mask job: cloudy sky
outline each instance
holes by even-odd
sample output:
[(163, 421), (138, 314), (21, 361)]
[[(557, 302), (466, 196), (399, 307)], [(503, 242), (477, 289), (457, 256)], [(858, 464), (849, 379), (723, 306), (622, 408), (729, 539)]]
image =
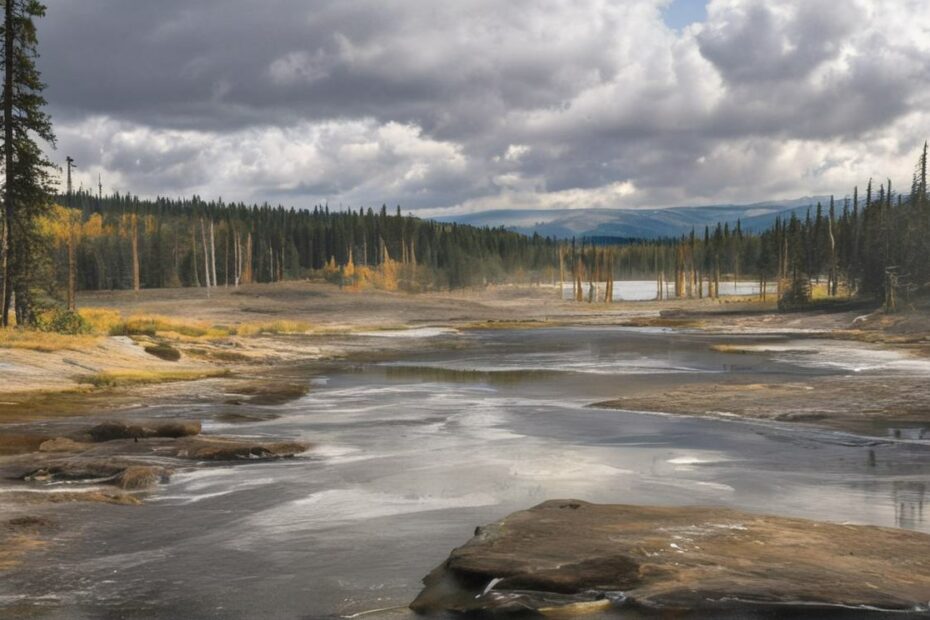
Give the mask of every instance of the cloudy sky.
[(46, 0), (49, 15), (40, 23), (40, 63), (59, 140), (56, 161), (71, 154), (80, 166), (77, 182), (94, 185), (100, 172), (106, 188), (146, 195), (189, 195), (292, 205), (375, 206), (385, 203), (423, 214), (496, 208), (641, 207), (761, 200), (846, 191), (872, 174), (908, 183), (919, 146), (930, 134), (930, 6), (923, 0), (359, 0)]

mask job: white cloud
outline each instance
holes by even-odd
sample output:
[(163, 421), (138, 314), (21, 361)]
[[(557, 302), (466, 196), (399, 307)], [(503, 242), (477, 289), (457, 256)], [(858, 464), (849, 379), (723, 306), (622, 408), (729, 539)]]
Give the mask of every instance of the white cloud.
[[(96, 116), (74, 125), (59, 125), (59, 138), (63, 149), (91, 165), (82, 167), (79, 179), (92, 186), (98, 172), (104, 175), (108, 188), (147, 194), (197, 194), (239, 200), (287, 199), (305, 206), (327, 201), (372, 206), (392, 197), (428, 193), (434, 179), (456, 179), (468, 173), (465, 161), (458, 146), (426, 138), (418, 127), (391, 122), (381, 125), (370, 119), (299, 124), (290, 128), (256, 127), (230, 133), (148, 128)], [(93, 144), (96, 152), (81, 147)]]
[[(273, 0), (274, 11), (244, 0), (165, 1), (150, 12), (97, 0), (84, 0), (80, 10), (65, 2), (50, 2), (49, 29), (41, 33), (52, 104), (59, 117), (60, 153), (78, 157), (82, 175), (102, 173), (121, 189), (148, 194), (192, 193), (248, 200), (272, 200), (304, 206), (323, 200), (352, 205), (394, 203), (429, 214), (444, 209), (653, 206), (746, 201), (844, 191), (872, 176), (908, 181), (917, 149), (930, 131), (930, 7), (922, 0), (710, 0), (707, 21), (674, 32), (661, 19), (667, 0), (511, 0), (409, 1), (388, 5), (378, 0)], [(81, 35), (82, 27), (99, 33), (101, 19), (111, 18), (140, 33), (133, 45)]]

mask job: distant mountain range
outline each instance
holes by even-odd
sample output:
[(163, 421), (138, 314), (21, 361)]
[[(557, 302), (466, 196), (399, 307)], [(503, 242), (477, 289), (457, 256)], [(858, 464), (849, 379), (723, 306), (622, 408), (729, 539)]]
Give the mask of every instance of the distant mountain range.
[(825, 206), (829, 201), (828, 195), (777, 201), (771, 201), (742, 205), (685, 206), (656, 209), (566, 209), (544, 210), (493, 210), (432, 218), (438, 221), (505, 228), (530, 235), (537, 233), (541, 235), (560, 238), (581, 237), (605, 237), (651, 239), (688, 234), (693, 228), (701, 235), (705, 226), (714, 226), (718, 223), (729, 223), (732, 227), (739, 220), (743, 229), (749, 231), (759, 231), (770, 227), (779, 215), (790, 216), (791, 211), (803, 216), (809, 207), (821, 201)]

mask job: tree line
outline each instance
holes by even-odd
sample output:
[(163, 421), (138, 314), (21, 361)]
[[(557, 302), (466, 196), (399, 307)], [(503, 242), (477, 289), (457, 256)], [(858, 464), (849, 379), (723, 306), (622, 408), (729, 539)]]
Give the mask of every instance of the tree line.
[(511, 277), (532, 279), (552, 263), (558, 244), (552, 239), (525, 236), (499, 228), (484, 228), (425, 220), (402, 214), (399, 206), (392, 213), (386, 208), (336, 211), (320, 205), (311, 210), (218, 201), (161, 198), (150, 200), (123, 194), (104, 195), (81, 191), (58, 197), (59, 206), (45, 222), (52, 241), (52, 263), (57, 267), (56, 282), (71, 290), (131, 289), (191, 286), (207, 288), (298, 279), (320, 273), (347, 286), (365, 284), (359, 280), (379, 276), (384, 287), (412, 291), (466, 287), (502, 281)]
[(812, 205), (802, 217), (795, 213), (777, 218), (773, 226), (758, 234), (745, 235), (738, 224), (733, 232), (719, 225), (713, 230), (705, 229), (702, 241), (693, 234), (674, 243), (675, 296), (688, 296), (714, 290), (721, 270), (737, 277), (741, 275), (757, 278), (762, 297), (771, 289), (783, 307), (802, 306), (811, 301), (814, 282), (823, 284), (825, 296), (870, 299), (882, 302), (888, 311), (896, 308), (900, 297), (926, 292), (930, 282), (930, 202), (927, 185), (928, 148), (926, 142), (918, 158), (910, 185), (905, 192), (896, 192), (890, 178), (877, 183), (870, 179), (862, 192), (859, 187), (840, 200), (831, 197), (828, 203)]
[(611, 302), (615, 279), (654, 279), (657, 299), (719, 297), (721, 280), (757, 280), (761, 298), (776, 297), (784, 308), (809, 302), (816, 282), (829, 297), (870, 297), (894, 309), (900, 296), (913, 294), (930, 282), (930, 204), (926, 184), (927, 146), (921, 152), (908, 194), (896, 193), (890, 180), (855, 189), (849, 196), (778, 217), (770, 228), (761, 232), (746, 232), (740, 224), (719, 223), (677, 238), (643, 240), (602, 238), (562, 240), (522, 235), (500, 228), (484, 228), (425, 220), (382, 208), (334, 211), (323, 205), (310, 210), (191, 199), (147, 199), (116, 193), (108, 196), (83, 190), (56, 197), (57, 207), (37, 219), (50, 242), (47, 255), (55, 288), (67, 290), (67, 302), (73, 307), (75, 290), (130, 289), (191, 286), (208, 288), (304, 278), (319, 274), (344, 286), (373, 286), (410, 291), (450, 289), (508, 281), (570, 283), (572, 300)]
[(745, 232), (739, 222), (717, 224), (678, 238), (654, 240), (582, 239), (563, 240), (521, 235), (504, 229), (441, 223), (388, 212), (388, 208), (333, 211), (322, 205), (309, 210), (204, 200), (198, 197), (143, 199), (129, 194), (71, 191), (69, 156), (67, 192), (55, 196), (56, 167), (47, 157), (39, 142), (54, 146), (55, 138), (42, 93), (45, 87), (36, 67), (37, 45), (35, 21), (46, 13), (39, 0), (4, 0), (1, 104), (3, 126), (0, 162), (4, 174), (0, 223), (0, 326), (35, 324), (41, 311), (60, 303), (73, 310), (78, 290), (131, 289), (190, 286), (207, 288), (321, 276), (347, 287), (375, 286), (412, 291), (458, 288), (505, 281), (571, 283), (573, 300), (611, 302), (615, 279), (655, 279), (657, 297), (718, 297), (721, 279), (758, 279), (762, 299), (773, 293), (784, 308), (809, 303), (815, 283), (825, 286), (826, 296), (871, 298), (894, 310), (900, 298), (923, 292), (930, 282), (930, 201), (927, 189), (927, 145), (922, 150), (907, 192), (896, 192), (890, 179), (855, 188), (850, 196), (813, 206), (802, 218), (795, 213), (778, 219), (767, 231)]

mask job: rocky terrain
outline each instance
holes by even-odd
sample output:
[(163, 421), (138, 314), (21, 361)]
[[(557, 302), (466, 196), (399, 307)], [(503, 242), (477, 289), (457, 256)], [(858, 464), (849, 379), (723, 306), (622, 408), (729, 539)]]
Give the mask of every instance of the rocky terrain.
[(451, 552), (450, 557), (424, 579), (425, 587), (410, 607), (420, 613), (441, 612), (515, 614), (534, 612), (559, 615), (629, 607), (650, 610), (703, 610), (707, 613), (734, 608), (762, 608), (891, 610), (925, 615), (930, 607), (930, 536), (903, 530), (828, 523), (753, 514), (723, 508), (598, 505), (575, 500), (551, 500), (478, 529), (470, 541)]
[(74, 502), (99, 502), (124, 505), (138, 505), (152, 487), (169, 481), (175, 470), (209, 466), (213, 464), (244, 463), (293, 457), (309, 449), (309, 444), (286, 441), (259, 441), (217, 436), (202, 436), (200, 422), (174, 419), (139, 420), (122, 419), (90, 425), (77, 425), (67, 434), (50, 434), (41, 430), (0, 433), (0, 445), (8, 455), (0, 459), (0, 476), (5, 482), (3, 491), (4, 501), (0, 509), (0, 571), (9, 568), (30, 551), (44, 546), (58, 524), (59, 518), (47, 509), (52, 505)]

